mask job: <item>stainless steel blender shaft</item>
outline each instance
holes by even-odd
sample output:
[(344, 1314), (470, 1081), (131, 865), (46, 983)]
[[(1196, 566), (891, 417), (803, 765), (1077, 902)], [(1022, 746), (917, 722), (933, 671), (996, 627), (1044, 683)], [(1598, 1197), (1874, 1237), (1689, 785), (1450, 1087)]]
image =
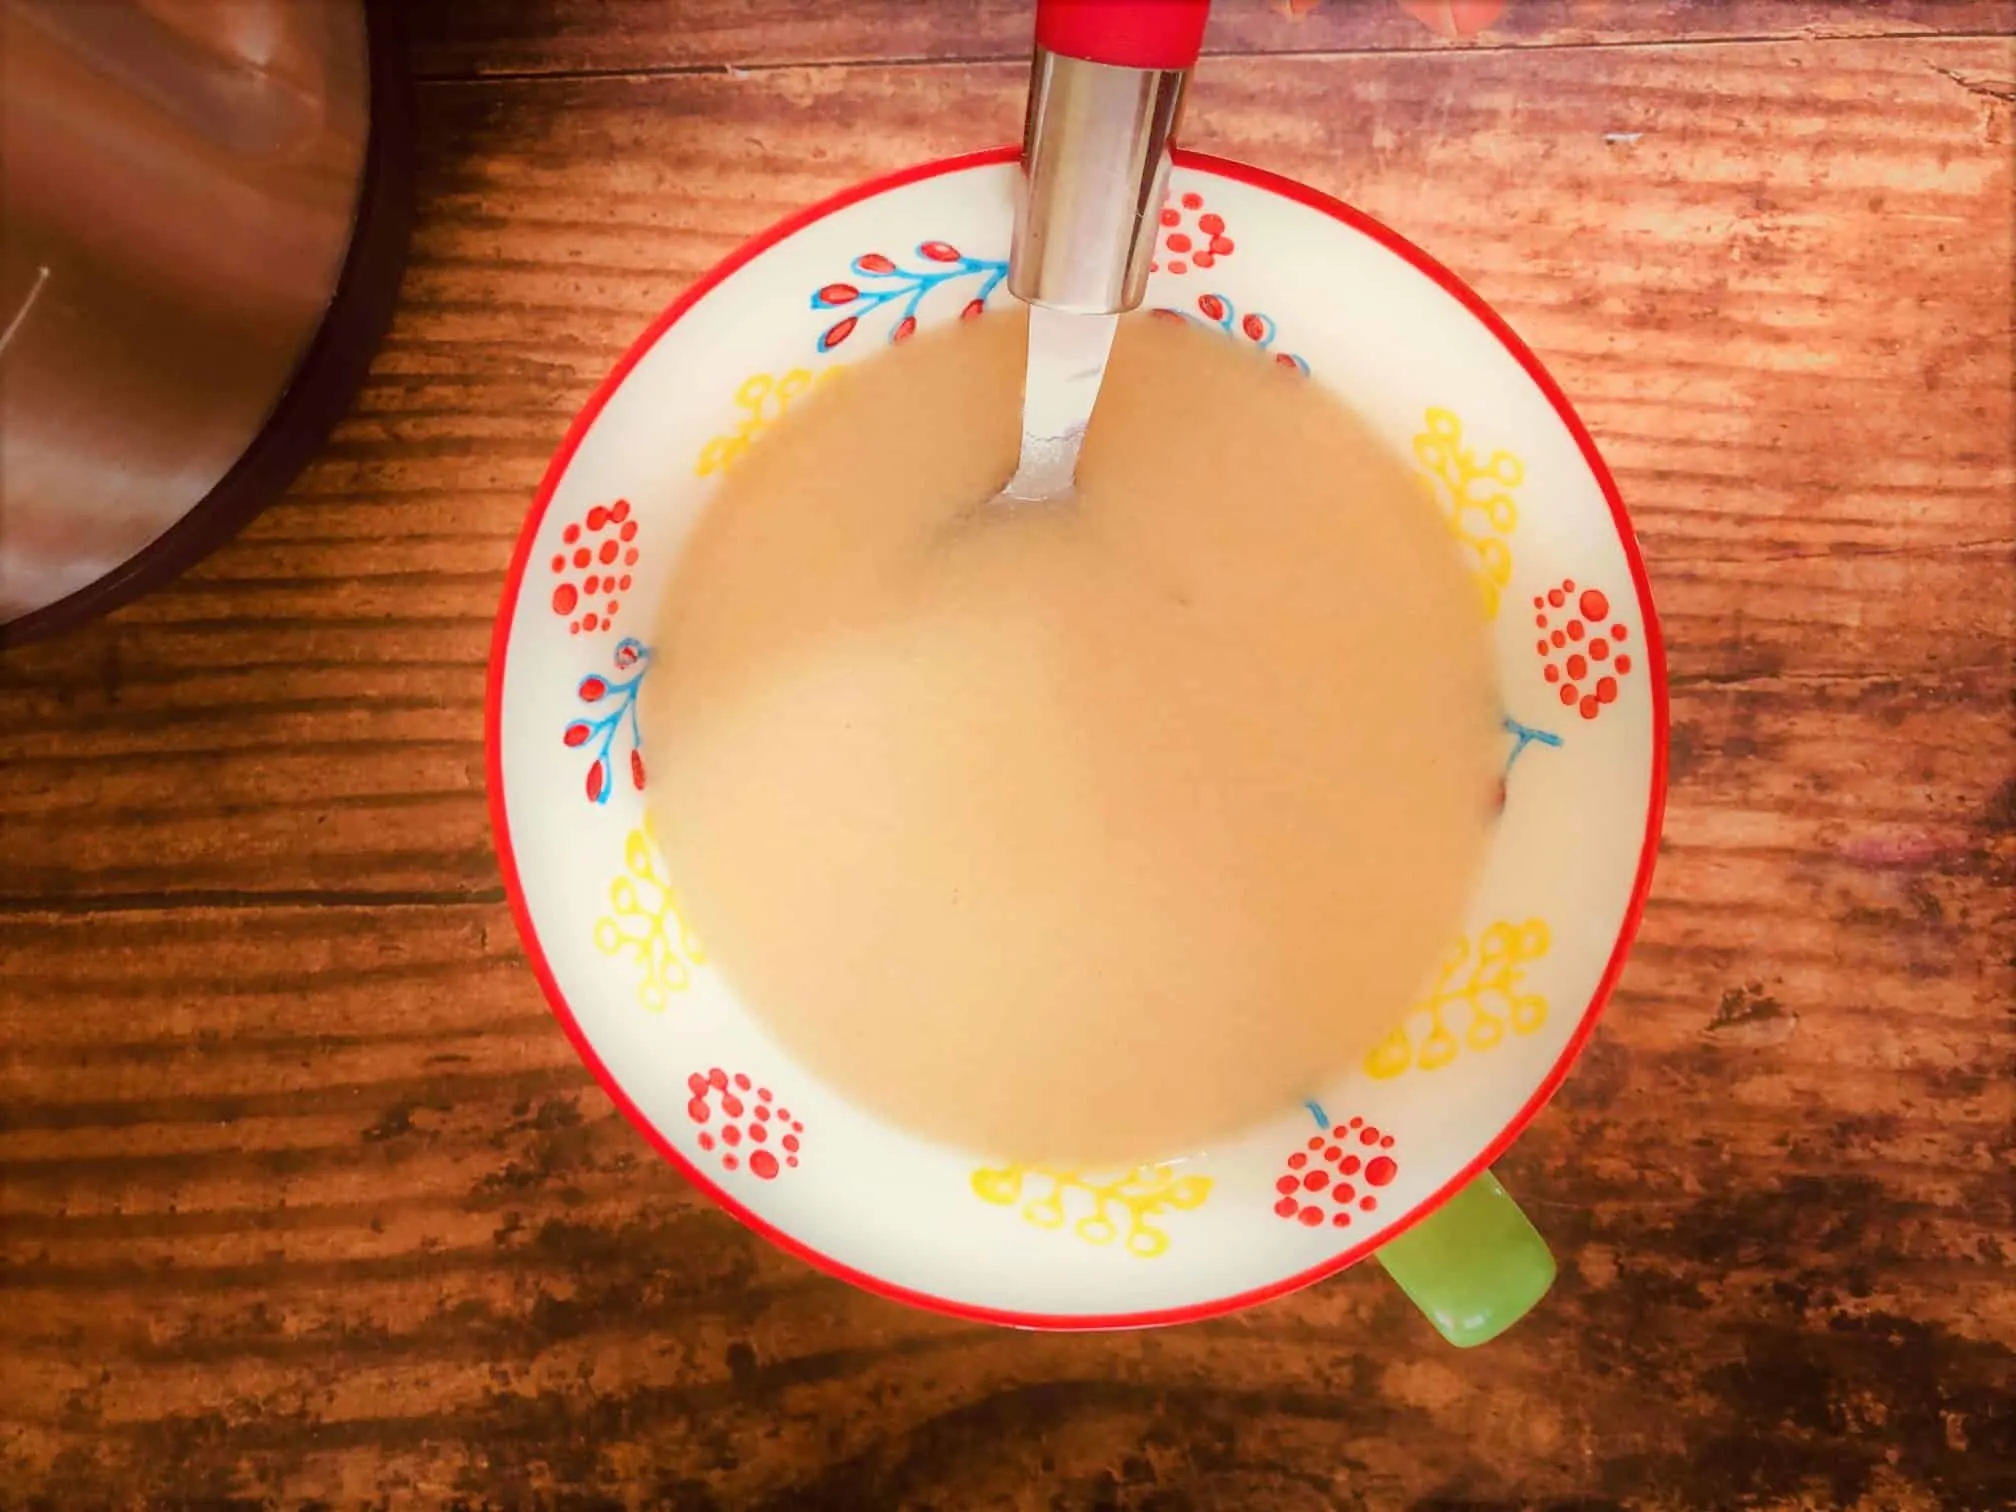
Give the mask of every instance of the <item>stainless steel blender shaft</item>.
[(1024, 502), (1059, 499), (1072, 493), (1079, 453), (1101, 385), (1120, 313), (1139, 307), (1144, 297), (1170, 166), (1169, 142), (1178, 123), (1191, 64), (1198, 54), (1207, 6), (1195, 0), (1039, 0), (1017, 211), (1008, 280), (1011, 292), (1031, 306), (1020, 460), (1001, 497)]
[(1181, 111), (1189, 71), (1119, 67), (1056, 54), (1038, 46), (1033, 62), (1023, 153), (1024, 186), (1018, 202), (1009, 276), (1010, 292), (1031, 305), (1077, 314), (1112, 315), (1138, 307), (1143, 300), (1170, 163), (1169, 145)]

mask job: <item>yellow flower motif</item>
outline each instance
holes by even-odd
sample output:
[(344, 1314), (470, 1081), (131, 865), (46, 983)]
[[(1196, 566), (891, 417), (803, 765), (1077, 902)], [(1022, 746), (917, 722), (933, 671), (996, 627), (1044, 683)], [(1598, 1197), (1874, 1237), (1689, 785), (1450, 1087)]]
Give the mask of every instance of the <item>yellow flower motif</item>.
[(817, 383), (823, 383), (840, 371), (839, 363), (820, 369), (817, 374), (802, 368), (794, 368), (777, 377), (767, 373), (752, 374), (737, 390), (734, 403), (745, 415), (732, 430), (714, 437), (705, 444), (694, 469), (697, 476), (704, 477), (727, 470), (746, 452), (760, 430), (780, 417), (793, 401)]
[(1149, 1258), (1162, 1254), (1170, 1245), (1167, 1234), (1148, 1220), (1165, 1211), (1185, 1211), (1202, 1206), (1212, 1189), (1212, 1179), (1199, 1175), (1179, 1176), (1167, 1165), (1136, 1166), (1119, 1175), (1023, 1165), (976, 1169), (971, 1178), (972, 1190), (984, 1201), (1008, 1207), (1030, 1193), (1020, 1212), (1025, 1221), (1040, 1228), (1059, 1229), (1076, 1210), (1072, 1231), (1085, 1242), (1105, 1246), (1124, 1234), (1124, 1247), (1136, 1257)]
[(1505, 539), (1517, 526), (1518, 510), (1512, 491), (1524, 482), (1524, 463), (1510, 452), (1496, 451), (1480, 466), (1473, 450), (1463, 445), (1462, 422), (1453, 412), (1433, 407), (1426, 412), (1427, 429), (1413, 437), (1413, 450), (1420, 467), (1416, 479), (1444, 518), (1450, 532), (1474, 562), (1473, 569), (1486, 619), (1495, 617), (1502, 592), (1512, 577), (1512, 557)]
[(625, 841), (624, 872), (609, 885), (612, 913), (597, 920), (593, 938), (598, 951), (610, 957), (628, 956), (642, 971), (637, 991), (638, 1003), (649, 1012), (663, 1012), (674, 994), (685, 991), (691, 984), (693, 968), (704, 963), (704, 954), (679, 913), (676, 897), (662, 873), (648, 819), (644, 827), (632, 830)]
[[(1368, 1053), (1364, 1068), (1372, 1077), (1389, 1080), (1413, 1066), (1429, 1072), (1450, 1064), (1462, 1051), (1488, 1052), (1503, 1042), (1508, 1026), (1513, 1033), (1527, 1036), (1546, 1022), (1548, 1006), (1544, 996), (1517, 991), (1525, 975), (1523, 968), (1546, 954), (1552, 943), (1547, 923), (1535, 917), (1520, 924), (1496, 922), (1481, 934), (1473, 955), (1468, 938), (1458, 938), (1439, 968), (1436, 984), (1427, 997), (1411, 1006), (1400, 1024)], [(1460, 1038), (1450, 1030), (1449, 1016), (1460, 1005), (1467, 1018)]]

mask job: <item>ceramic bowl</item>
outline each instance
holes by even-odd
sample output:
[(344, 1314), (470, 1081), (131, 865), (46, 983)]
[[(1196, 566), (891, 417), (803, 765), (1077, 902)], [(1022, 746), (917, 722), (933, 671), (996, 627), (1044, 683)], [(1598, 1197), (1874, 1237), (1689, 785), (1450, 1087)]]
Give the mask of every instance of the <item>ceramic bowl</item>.
[[(817, 1266), (884, 1295), (965, 1316), (1040, 1327), (1110, 1327), (1206, 1318), (1318, 1280), (1393, 1241), (1474, 1182), (1561, 1084), (1618, 975), (1647, 890), (1661, 813), (1666, 718), (1663, 655), (1642, 561), (1613, 481), (1560, 389), (1505, 323), (1446, 269), (1365, 215), (1296, 183), (1232, 162), (1178, 155), (1147, 304), (1259, 348), (1341, 394), (1409, 461), (1474, 580), (1504, 699), (1503, 800), (1493, 848), (1459, 931), (1403, 1021), (1355, 1069), (1234, 1139), (1166, 1163), (1105, 1171), (1016, 1165), (921, 1140), (877, 1118), (795, 1064), (745, 1009), (686, 926), (647, 820), (636, 700), (652, 669), (651, 634), (674, 562), (723, 473), (819, 378), (921, 328), (1002, 308), (1017, 167), (1006, 150), (921, 166), (845, 192), (757, 236), (697, 283), (642, 335), (575, 420), (540, 487), (511, 562), (491, 655), (487, 710), (490, 803), (503, 876), (528, 957), (566, 1032), (610, 1096), (667, 1158), (740, 1220)], [(1413, 1237), (1415, 1292), (1456, 1285), (1433, 1271), (1479, 1243), (1449, 1231), (1427, 1244), (1444, 1215)], [(1541, 1275), (1491, 1319), (1439, 1319), (1459, 1342), (1493, 1331), (1546, 1286)], [(1113, 1076), (1149, 1076), (1173, 1043), (1152, 1046)]]

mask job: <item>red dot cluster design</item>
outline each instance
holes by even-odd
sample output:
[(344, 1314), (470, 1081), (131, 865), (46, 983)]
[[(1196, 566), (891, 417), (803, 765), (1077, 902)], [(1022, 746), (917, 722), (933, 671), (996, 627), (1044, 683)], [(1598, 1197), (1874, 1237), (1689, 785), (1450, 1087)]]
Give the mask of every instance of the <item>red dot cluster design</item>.
[(1616, 701), (1622, 680), (1631, 674), (1634, 665), (1628, 626), (1611, 618), (1611, 603), (1605, 594), (1594, 588), (1578, 589), (1573, 579), (1565, 579), (1558, 585), (1532, 597), (1537, 631), (1536, 650), (1542, 661), (1545, 680), (1557, 688), (1561, 705), (1575, 709), (1586, 720), (1595, 720), (1603, 709)]
[(1159, 217), (1159, 256), (1151, 261), (1151, 271), (1166, 267), (1171, 274), (1183, 275), (1193, 268), (1209, 270), (1219, 258), (1232, 255), (1236, 245), (1227, 234), (1223, 216), (1204, 210), (1205, 202), (1201, 194), (1190, 192), (1164, 204)]
[(1314, 1229), (1327, 1223), (1337, 1230), (1350, 1227), (1354, 1212), (1368, 1214), (1378, 1209), (1377, 1191), (1390, 1185), (1400, 1171), (1397, 1160), (1387, 1152), (1395, 1145), (1395, 1138), (1358, 1116), (1312, 1137), (1287, 1157), (1285, 1170), (1274, 1185), (1279, 1195), (1273, 1210), (1279, 1217)]
[(744, 1168), (762, 1180), (775, 1180), (783, 1170), (798, 1167), (804, 1125), (778, 1104), (768, 1087), (755, 1086), (749, 1076), (717, 1067), (689, 1075), (687, 1083), (691, 1097), (686, 1107), (690, 1120), (700, 1127), (696, 1140), (701, 1151), (718, 1157), (723, 1169), (733, 1172)]
[(624, 595), (632, 586), (631, 571), (640, 559), (636, 543), (639, 528), (628, 499), (620, 499), (611, 505), (590, 507), (582, 521), (569, 524), (562, 533), (562, 548), (551, 556), (549, 566), (556, 580), (550, 601), (553, 613), (569, 621), (570, 634), (593, 632), (611, 627)]

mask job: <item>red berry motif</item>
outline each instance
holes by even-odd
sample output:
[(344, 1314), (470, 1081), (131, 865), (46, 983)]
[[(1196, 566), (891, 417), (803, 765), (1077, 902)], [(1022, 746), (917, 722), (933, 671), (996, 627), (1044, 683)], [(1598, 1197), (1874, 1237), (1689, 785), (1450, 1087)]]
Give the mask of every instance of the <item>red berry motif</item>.
[(619, 744), (627, 747), (627, 766), (633, 788), (641, 791), (646, 784), (638, 712), (638, 696), (650, 662), (650, 651), (632, 637), (621, 639), (611, 658), (616, 675), (587, 674), (577, 683), (577, 698), (586, 709), (563, 726), (562, 741), (570, 749), (587, 748), (593, 758), (582, 783), (589, 802), (606, 803), (612, 791), (619, 758)]
[(563, 543), (572, 550), (553, 554), (548, 565), (555, 580), (549, 599), (553, 613), (569, 621), (570, 633), (577, 634), (610, 628), (622, 604), (617, 592), (628, 590), (629, 582), (605, 570), (622, 558), (626, 565), (636, 565), (637, 551), (628, 545), (636, 539), (638, 527), (628, 500), (620, 499), (613, 504), (592, 506), (581, 521), (569, 524), (563, 532)]
[(1274, 363), (1307, 375), (1310, 367), (1303, 358), (1291, 352), (1270, 351), (1278, 332), (1272, 317), (1256, 312), (1239, 313), (1227, 296), (1215, 291), (1198, 295), (1195, 304), (1198, 314), (1193, 316), (1180, 309), (1158, 308), (1150, 313), (1160, 316), (1214, 326), (1227, 334), (1242, 337), (1261, 351), (1269, 353)]
[(698, 1128), (696, 1142), (703, 1153), (718, 1158), (724, 1171), (745, 1169), (766, 1182), (799, 1165), (803, 1124), (793, 1119), (788, 1109), (777, 1105), (772, 1090), (755, 1084), (747, 1074), (737, 1073), (731, 1077), (720, 1067), (689, 1075), (687, 1115)]
[(971, 320), (984, 312), (989, 295), (1006, 279), (1007, 261), (970, 256), (948, 241), (933, 239), (920, 242), (902, 263), (880, 251), (861, 254), (851, 264), (852, 280), (828, 283), (813, 291), (809, 305), (817, 312), (849, 307), (847, 313), (820, 332), (815, 344), (817, 352), (827, 354), (854, 336), (863, 325), (886, 331), (886, 340), (897, 344), (910, 338), (941, 304), (936, 291), (947, 286), (963, 295), (958, 316)]
[(1160, 212), (1158, 258), (1150, 264), (1152, 269), (1166, 268), (1171, 274), (1184, 275), (1192, 269), (1209, 270), (1221, 259), (1234, 253), (1235, 243), (1226, 233), (1223, 216), (1206, 210), (1204, 196), (1193, 191), (1168, 201)]
[(1321, 1129), (1287, 1157), (1285, 1170), (1274, 1184), (1278, 1196), (1272, 1208), (1280, 1218), (1308, 1227), (1349, 1228), (1355, 1215), (1376, 1212), (1380, 1193), (1398, 1176), (1399, 1163), (1389, 1152), (1395, 1144), (1394, 1137), (1358, 1116), (1341, 1126), (1329, 1123), (1318, 1107), (1310, 1104)]
[(1589, 587), (1578, 588), (1573, 578), (1563, 582), (1533, 597), (1536, 629), (1546, 633), (1535, 643), (1545, 681), (1555, 688), (1561, 706), (1575, 710), (1584, 720), (1593, 720), (1619, 697), (1620, 680), (1632, 674), (1634, 657), (1625, 648), (1631, 639), (1628, 626), (1612, 618), (1612, 603), (1602, 591)]

